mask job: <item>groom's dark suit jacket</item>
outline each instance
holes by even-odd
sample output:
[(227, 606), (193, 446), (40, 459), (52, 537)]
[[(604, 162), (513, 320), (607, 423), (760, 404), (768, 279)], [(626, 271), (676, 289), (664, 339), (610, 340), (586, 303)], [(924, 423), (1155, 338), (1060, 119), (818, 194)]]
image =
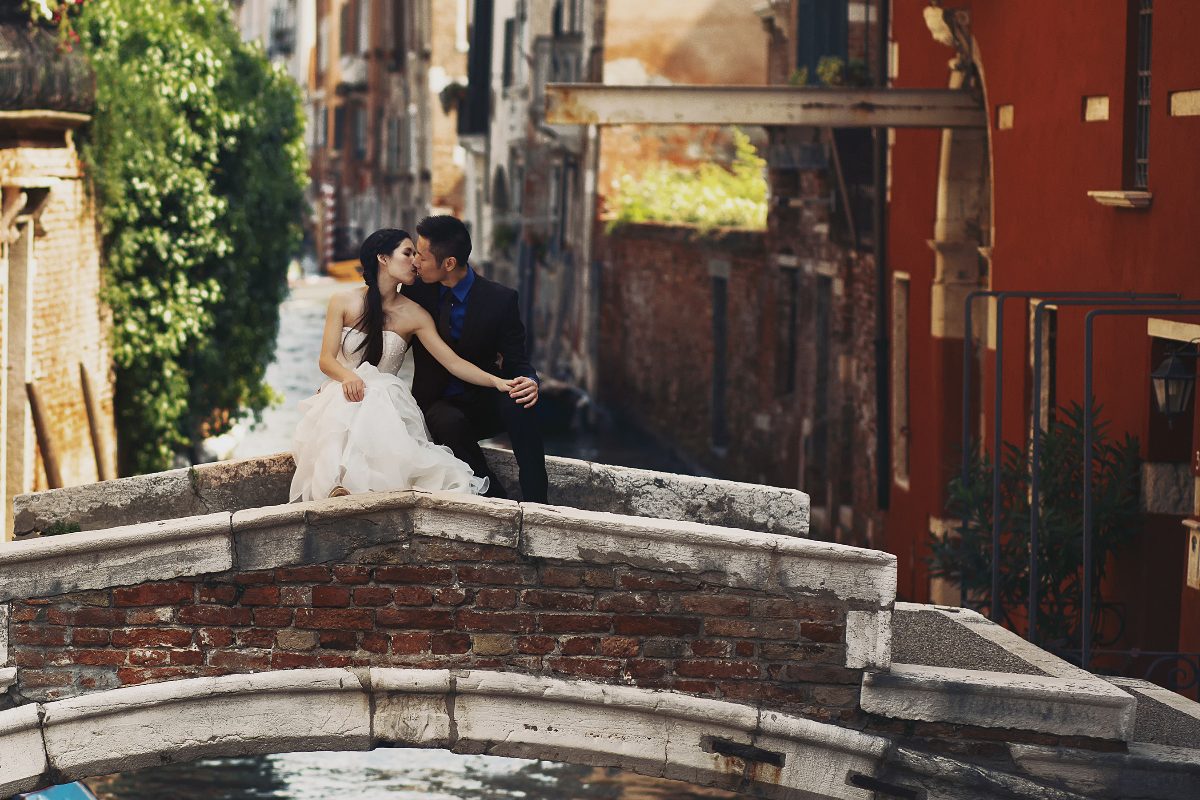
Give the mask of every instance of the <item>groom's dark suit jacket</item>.
[[(484, 370), (505, 378), (527, 376), (537, 380), (537, 375), (527, 355), (525, 329), (520, 317), (516, 291), (487, 279), (476, 271), (474, 283), (467, 297), (465, 316), (459, 342), (447, 342), (459, 356)], [(424, 408), (442, 397), (451, 376), (418, 341), (413, 344), (414, 366), (413, 395), (420, 407)], [(439, 311), (440, 285), (419, 283), (402, 289), (404, 295), (417, 302), (437, 320)], [(466, 393), (491, 392), (496, 390), (464, 383)], [(502, 367), (496, 366), (502, 360)]]

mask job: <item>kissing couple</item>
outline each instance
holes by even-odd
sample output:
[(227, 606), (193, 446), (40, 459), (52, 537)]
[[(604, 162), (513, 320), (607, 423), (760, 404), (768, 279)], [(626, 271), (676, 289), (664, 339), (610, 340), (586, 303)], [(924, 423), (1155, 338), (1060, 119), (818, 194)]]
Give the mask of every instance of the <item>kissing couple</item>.
[[(508, 494), (486, 463), (479, 441), (507, 431), (517, 461), (523, 500), (547, 503), (547, 478), (542, 437), (533, 408), (539, 398), (539, 379), (529, 360), (516, 291), (478, 275), (470, 265), (471, 237), (464, 223), (453, 216), (426, 216), (416, 227), (416, 238), (400, 229), (379, 229), (364, 239), (359, 256), (365, 286), (334, 294), (328, 307), (318, 367), (328, 378), (316, 395), (300, 403), (301, 418), (292, 441), (296, 469), (289, 494), (292, 502), (359, 493), (412, 489), (468, 492), (503, 498)], [(415, 360), (412, 388), (397, 375), (410, 349)]]

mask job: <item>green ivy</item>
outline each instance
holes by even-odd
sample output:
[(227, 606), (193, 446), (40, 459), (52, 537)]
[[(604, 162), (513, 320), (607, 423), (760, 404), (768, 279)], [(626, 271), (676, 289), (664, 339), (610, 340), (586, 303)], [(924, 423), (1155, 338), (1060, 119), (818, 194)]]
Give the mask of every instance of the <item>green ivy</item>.
[(729, 171), (716, 164), (707, 163), (695, 168), (683, 168), (667, 163), (652, 165), (639, 176), (623, 175), (616, 183), (615, 191), (609, 199), (614, 212), (613, 223), (663, 222), (693, 225), (702, 230), (724, 227), (761, 230), (766, 228), (768, 191), (765, 171), (767, 162), (758, 155), (748, 136), (734, 128), (735, 158)]
[[(1084, 417), (1082, 405), (1076, 404), (1060, 410), (1041, 436), (1039, 496), (1041, 501), (1038, 550), (1039, 642), (1058, 647), (1077, 646), (1082, 585), (1082, 501)], [(1097, 409), (1093, 416), (1093, 527), (1092, 626), (1097, 634), (1105, 607), (1101, 591), (1108, 561), (1131, 541), (1138, 527), (1140, 462), (1138, 440), (1128, 434), (1121, 440), (1112, 438)], [(990, 607), (992, 548), (992, 464), (990, 455), (984, 458), (974, 451), (966, 484), (957, 476), (949, 482), (948, 511), (959, 521), (954, 535), (929, 537), (931, 575), (965, 585), (969, 605), (981, 610)], [(1000, 556), (1000, 599), (1007, 626), (1014, 628), (1013, 613), (1023, 620), (1029, 596), (1030, 457), (1027, 451), (1006, 441), (1001, 461)]]
[(103, 240), (104, 299), (112, 310), (117, 419), (123, 473), (170, 468), (176, 454), (194, 447), (203, 435), (220, 433), (241, 415), (261, 412), (274, 398), (264, 378), (278, 331), (278, 305), (285, 296), (287, 267), (299, 244), (306, 171), (299, 87), (282, 72), (272, 67), (257, 46), (242, 43), (223, 0), (91, 0), (75, 25), (96, 74), (97, 108), (80, 148), (94, 185)]

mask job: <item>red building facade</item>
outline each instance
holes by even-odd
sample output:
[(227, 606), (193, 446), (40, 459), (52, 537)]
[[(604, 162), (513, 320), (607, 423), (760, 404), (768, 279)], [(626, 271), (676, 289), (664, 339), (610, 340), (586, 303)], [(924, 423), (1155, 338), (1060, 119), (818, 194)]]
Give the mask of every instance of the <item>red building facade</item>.
[[(950, 70), (947, 60), (971, 61), (990, 122), (986, 131), (896, 130), (890, 160), (887, 264), (892, 293), (892, 484), (885, 518), (886, 548), (899, 557), (901, 597), (958, 603), (958, 592), (929, 580), (928, 532), (946, 529), (947, 483), (960, 466), (964, 296), (971, 290), (1169, 292), (1200, 299), (1200, 65), (1194, 32), (1200, 29), (1200, 5), (1189, 0), (1007, 0), (1003, 3), (960, 0), (954, 12), (931, 8), (922, 0), (894, 0), (891, 10), (893, 86), (931, 88), (970, 83), (973, 69)], [(1094, 396), (1114, 434), (1131, 433), (1141, 441), (1141, 527), (1107, 572), (1106, 594), (1125, 609), (1121, 647), (1200, 652), (1200, 582), (1188, 586), (1189, 519), (1197, 514), (1195, 410), (1168, 428), (1152, 401), (1150, 375), (1166, 353), (1200, 336), (1200, 317), (1160, 312), (1096, 321)], [(1003, 439), (1020, 444), (1028, 439), (1032, 401), (1032, 301), (1016, 298), (1006, 303), (1003, 336)], [(1084, 402), (1084, 309), (1064, 306), (1053, 312), (1054, 342), (1044, 350), (1053, 403)], [(975, 306), (980, 357), (974, 360), (970, 430), (991, 448), (995, 305), (983, 300)], [(960, 53), (936, 40), (957, 33)]]

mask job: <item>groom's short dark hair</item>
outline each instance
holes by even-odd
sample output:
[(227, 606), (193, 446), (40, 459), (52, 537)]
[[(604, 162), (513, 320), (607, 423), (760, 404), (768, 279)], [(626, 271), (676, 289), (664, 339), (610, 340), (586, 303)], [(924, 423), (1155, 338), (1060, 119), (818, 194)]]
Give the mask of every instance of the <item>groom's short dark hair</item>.
[(432, 252), (440, 265), (449, 257), (454, 256), (461, 267), (467, 265), (472, 248), (470, 233), (463, 221), (451, 215), (436, 215), (423, 218), (416, 226), (417, 235), (428, 240)]

